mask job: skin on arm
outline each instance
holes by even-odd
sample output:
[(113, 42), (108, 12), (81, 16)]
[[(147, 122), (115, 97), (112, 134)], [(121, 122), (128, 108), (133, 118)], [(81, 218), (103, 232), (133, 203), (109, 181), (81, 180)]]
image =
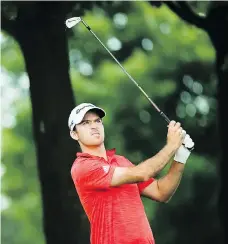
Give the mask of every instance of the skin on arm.
[(150, 199), (161, 202), (168, 202), (172, 197), (179, 185), (182, 177), (185, 165), (185, 164), (180, 163), (175, 161), (173, 161), (169, 170), (167, 174), (163, 177), (154, 181), (142, 191), (141, 195)]
[(112, 177), (111, 186), (118, 186), (124, 184), (136, 183), (146, 181), (150, 178), (153, 177), (164, 168), (174, 154), (175, 150), (172, 146), (166, 145), (165, 147), (154, 156), (150, 158), (136, 166), (128, 167), (117, 167), (114, 172)]
[(111, 186), (118, 186), (123, 184), (136, 183), (146, 181), (152, 177), (153, 177), (163, 169), (174, 155), (177, 149), (179, 148), (183, 141), (182, 132), (182, 128), (180, 127), (180, 123), (176, 123), (175, 121), (171, 121), (168, 127), (167, 144), (154, 156), (141, 163), (136, 166), (130, 167), (117, 167), (114, 172), (112, 177)]

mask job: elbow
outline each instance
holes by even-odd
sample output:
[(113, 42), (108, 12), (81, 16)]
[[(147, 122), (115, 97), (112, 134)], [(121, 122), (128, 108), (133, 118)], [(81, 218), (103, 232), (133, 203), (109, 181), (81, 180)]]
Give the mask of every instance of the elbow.
[(169, 199), (165, 199), (161, 202), (164, 203), (165, 203), (165, 204), (169, 202), (171, 199), (172, 198), (167, 198)]
[(159, 202), (164, 203), (166, 203), (170, 202), (170, 201), (172, 197), (172, 196), (167, 195), (163, 194), (165, 195), (160, 195), (159, 198)]
[(163, 197), (161, 200), (162, 203), (169, 203), (172, 197), (171, 196), (169, 197)]

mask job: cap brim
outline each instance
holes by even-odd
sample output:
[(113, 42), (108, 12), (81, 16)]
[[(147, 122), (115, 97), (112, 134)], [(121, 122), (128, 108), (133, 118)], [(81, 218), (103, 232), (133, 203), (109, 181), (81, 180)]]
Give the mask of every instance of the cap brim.
[(95, 113), (97, 113), (100, 118), (106, 117), (105, 116), (105, 111), (103, 109), (99, 108), (93, 108), (88, 111), (95, 111)]
[(95, 111), (101, 119), (102, 118), (106, 115), (106, 114), (104, 110), (98, 107), (94, 107), (96, 108), (88, 108), (84, 109), (82, 113), (81, 113), (79, 118), (76, 122), (75, 120), (75, 125), (80, 124), (82, 121), (85, 115), (88, 111)]

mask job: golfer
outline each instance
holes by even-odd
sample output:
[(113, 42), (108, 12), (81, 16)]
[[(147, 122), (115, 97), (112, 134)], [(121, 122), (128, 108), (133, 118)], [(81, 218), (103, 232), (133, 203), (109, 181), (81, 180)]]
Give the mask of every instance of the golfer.
[[(136, 166), (123, 156), (117, 155), (115, 149), (110, 150), (106, 150), (104, 143), (104, 128), (102, 119), (106, 114), (103, 109), (89, 103), (82, 103), (73, 109), (69, 117), (68, 123), (71, 137), (79, 143), (81, 151), (77, 153), (76, 158), (71, 169), (71, 175), (78, 195), (85, 212), (88, 217), (91, 228), (90, 240), (91, 244), (154, 244), (155, 240), (140, 197), (143, 196), (159, 202), (166, 202), (172, 197), (180, 182), (184, 170), (185, 164), (190, 154), (186, 147), (194, 145), (192, 140), (181, 127), (180, 123), (173, 121), (168, 124), (167, 141), (163, 148), (155, 155)], [(164, 177), (157, 179), (155, 177), (167, 164), (172, 159), (172, 163), (168, 172)]]

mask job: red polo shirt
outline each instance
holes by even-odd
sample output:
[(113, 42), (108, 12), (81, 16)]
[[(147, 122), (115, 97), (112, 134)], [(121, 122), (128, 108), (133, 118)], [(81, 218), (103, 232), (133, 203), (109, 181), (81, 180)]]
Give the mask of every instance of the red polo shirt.
[(150, 179), (149, 181), (136, 184), (126, 184), (116, 187), (111, 187), (110, 184), (115, 167), (128, 167), (134, 165), (124, 157), (115, 154), (115, 149), (107, 151), (108, 161), (101, 157), (91, 155), (84, 153), (77, 153), (77, 157), (73, 165), (72, 164), (71, 174), (74, 184), (82, 205), (89, 219), (91, 228), (91, 234), (90, 238), (91, 244), (154, 244), (154, 238), (139, 193), (155, 179)]

